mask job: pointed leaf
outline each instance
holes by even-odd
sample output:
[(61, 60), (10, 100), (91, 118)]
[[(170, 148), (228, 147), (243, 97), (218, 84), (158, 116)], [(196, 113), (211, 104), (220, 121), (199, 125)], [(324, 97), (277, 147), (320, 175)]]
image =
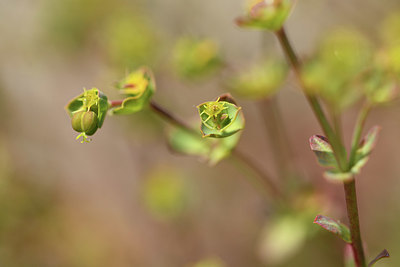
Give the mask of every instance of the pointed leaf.
[(357, 156), (359, 157), (363, 157), (367, 156), (371, 153), (374, 148), (376, 144), (379, 133), (381, 129), (381, 127), (379, 126), (374, 126), (374, 127), (370, 129), (366, 135), (362, 140), (357, 151)]
[(378, 126), (373, 126), (375, 127), (371, 128), (364, 138), (362, 140), (356, 153), (356, 158), (355, 163), (350, 171), (355, 174), (358, 174), (363, 166), (368, 162), (370, 153), (371, 153), (374, 148), (376, 144), (379, 133), (382, 127)]
[(350, 243), (351, 243), (351, 237), (349, 228), (345, 225), (341, 223), (340, 222), (325, 216), (321, 215), (317, 215), (314, 221), (314, 223), (318, 224), (319, 225), (325, 229), (337, 235), (342, 238), (345, 242)]
[(383, 251), (378, 254), (376, 258), (371, 261), (368, 265), (368, 267), (371, 267), (377, 262), (381, 259), (383, 258), (387, 258), (390, 257), (389, 253), (385, 248)]
[(319, 135), (313, 135), (309, 140), (310, 145), (311, 149), (315, 154), (317, 157), (319, 164), (326, 167), (337, 167), (337, 165), (333, 150), (327, 138), (323, 136)]

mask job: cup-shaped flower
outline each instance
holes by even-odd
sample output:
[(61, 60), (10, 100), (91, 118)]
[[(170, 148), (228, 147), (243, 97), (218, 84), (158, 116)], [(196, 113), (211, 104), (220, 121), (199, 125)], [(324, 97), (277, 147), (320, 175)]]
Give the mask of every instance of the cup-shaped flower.
[(231, 97), (228, 95), (222, 95), (224, 96), (218, 97), (216, 101), (211, 101), (203, 103), (197, 106), (199, 114), (201, 121), (201, 132), (204, 137), (211, 137), (222, 138), (230, 136), (236, 133), (244, 128), (244, 120), (243, 116), (241, 112), (241, 107), (238, 107)]
[(236, 21), (237, 24), (242, 27), (246, 27), (258, 29), (264, 29), (274, 31), (281, 29), (291, 11), (295, 1), (293, 0), (256, 0), (252, 1), (247, 13), (245, 16), (237, 18)]
[(120, 92), (126, 96), (121, 105), (116, 107), (112, 109), (112, 114), (132, 114), (140, 111), (148, 105), (154, 92), (156, 87), (152, 72), (146, 67), (143, 67), (128, 75), (127, 77), (117, 84), (117, 88)]
[(98, 128), (101, 128), (108, 110), (109, 106), (108, 100), (106, 96), (96, 88), (93, 88), (89, 90), (84, 89), (84, 92), (80, 95), (71, 100), (66, 106), (66, 110), (71, 119), (72, 128), (76, 131), (80, 133), (77, 138), (78, 140), (81, 136), (83, 138), (82, 142), (88, 142), (87, 136), (91, 136), (96, 132)]

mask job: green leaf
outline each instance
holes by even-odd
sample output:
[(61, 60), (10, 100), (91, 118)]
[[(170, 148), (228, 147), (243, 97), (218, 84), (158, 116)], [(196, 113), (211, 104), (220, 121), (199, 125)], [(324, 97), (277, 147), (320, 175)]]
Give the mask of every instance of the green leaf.
[[(232, 135), (243, 129), (245, 124), (244, 117), (241, 111), (241, 107), (238, 107), (230, 95), (223, 95), (215, 101), (206, 102), (197, 106), (199, 114), (201, 121), (201, 132), (204, 138), (205, 137), (224, 138)], [(228, 101), (221, 101), (221, 97), (225, 97), (224, 99)]]
[(230, 155), (232, 151), (236, 146), (240, 138), (240, 134), (233, 135), (226, 138), (220, 138), (214, 139), (206, 138), (208, 139), (202, 138), (200, 134), (197, 136), (183, 129), (177, 128), (173, 128), (169, 133), (169, 145), (173, 150), (183, 154), (189, 155), (198, 156), (206, 161), (210, 165), (215, 165), (222, 160)]
[(380, 126), (374, 126), (374, 127), (370, 129), (366, 135), (362, 140), (360, 143), (359, 147), (356, 152), (356, 158), (355, 163), (351, 170), (352, 174), (358, 174), (363, 166), (366, 164), (369, 159), (369, 155), (373, 150), (376, 144), (381, 128)]
[(385, 249), (377, 255), (376, 258), (371, 261), (368, 265), (368, 267), (371, 267), (377, 262), (383, 258), (387, 258), (390, 257), (389, 252)]
[(264, 1), (261, 0), (257, 1), (253, 1), (253, 4), (249, 8), (248, 12), (245, 16), (235, 19), (238, 26), (251, 28), (256, 29), (269, 30), (274, 31), (278, 30), (282, 27), (290, 13), (294, 4), (294, 0), (282, 0)]
[(123, 101), (121, 105), (112, 109), (113, 114), (121, 115), (132, 114), (140, 111), (148, 105), (156, 89), (154, 78), (152, 72), (147, 68), (143, 67), (138, 70), (134, 72), (129, 75), (119, 83), (118, 82), (117, 87), (123, 95), (124, 93), (127, 97)]
[(319, 225), (325, 229), (337, 235), (343, 239), (346, 243), (351, 243), (351, 237), (349, 228), (345, 225), (341, 223), (340, 222), (325, 216), (321, 215), (317, 215), (314, 221), (314, 223)]
[(210, 153), (210, 146), (211, 140), (202, 138), (200, 134), (197, 136), (183, 129), (179, 128), (174, 128), (169, 131), (169, 144), (172, 149), (177, 152), (189, 155), (193, 155), (205, 157)]
[(327, 138), (323, 136), (319, 135), (313, 135), (309, 140), (310, 146), (312, 151), (314, 152), (317, 157), (319, 164), (326, 167), (337, 167), (337, 163), (334, 155), (333, 150)]

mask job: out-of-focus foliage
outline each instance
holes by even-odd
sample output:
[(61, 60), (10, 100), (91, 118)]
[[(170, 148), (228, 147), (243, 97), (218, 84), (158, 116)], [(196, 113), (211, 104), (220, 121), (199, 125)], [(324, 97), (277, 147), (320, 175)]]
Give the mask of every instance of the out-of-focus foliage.
[(244, 16), (237, 19), (236, 22), (239, 26), (252, 28), (259, 29), (265, 29), (275, 31), (280, 29), (288, 17), (293, 6), (295, 1), (293, 0), (249, 0), (248, 3), (247, 14)]
[(192, 155), (200, 157), (200, 159), (205, 161), (211, 166), (215, 165), (222, 160), (230, 155), (232, 150), (234, 149), (238, 142), (240, 138), (240, 134), (235, 134), (225, 138), (202, 138), (200, 134), (196, 135), (183, 129), (175, 128), (170, 130), (169, 135), (169, 144), (172, 149), (177, 152), (188, 155)]
[(0, 142), (0, 237), (0, 265), (9, 267), (30, 266), (48, 266), (47, 264), (55, 263), (60, 259), (51, 259), (55, 255), (59, 255), (58, 249), (54, 244), (57, 234), (56, 230), (59, 224), (56, 208), (57, 199), (56, 193), (40, 185), (16, 175), (11, 171), (11, 161), (7, 151)]
[(142, 8), (140, 4), (136, 3), (131, 3), (120, 0), (113, 1), (101, 0), (70, 0), (54, 1), (48, 0), (45, 15), (45, 34), (50, 41), (55, 44), (57, 48), (63, 48), (67, 51), (74, 52), (81, 52), (84, 48), (95, 45), (96, 51), (116, 67), (120, 69), (131, 69), (153, 62), (157, 57), (159, 49), (157, 45), (158, 37), (158, 33), (147, 18), (141, 15)]
[(310, 222), (314, 219), (316, 210), (319, 210), (322, 204), (314, 196), (308, 195), (303, 196), (299, 195), (295, 204), (293, 205), (293, 209), (285, 210), (277, 214), (267, 222), (261, 233), (258, 251), (263, 262), (268, 265), (278, 265), (290, 260), (295, 254), (299, 252), (306, 240), (314, 235), (315, 229)]
[(160, 166), (151, 171), (147, 176), (143, 186), (143, 192), (142, 192), (144, 204), (150, 213), (157, 219), (164, 221), (168, 221), (176, 219), (184, 213), (190, 199), (188, 190), (189, 188), (182, 173), (178, 170), (172, 167)]
[(129, 69), (136, 68), (142, 65), (148, 65), (156, 59), (158, 48), (158, 38), (154, 29), (149, 25), (151, 25), (146, 18), (139, 15), (139, 12), (134, 12), (130, 11), (120, 12), (110, 15), (106, 23), (104, 31), (102, 31), (102, 40), (104, 40), (105, 50), (110, 59), (115, 63), (115, 66), (122, 66)]
[(258, 99), (269, 98), (276, 94), (285, 80), (288, 72), (288, 68), (287, 64), (281, 61), (275, 60), (268, 60), (260, 64), (245, 70), (241, 73), (230, 80), (228, 84), (228, 88), (241, 97), (255, 100)]
[(224, 267), (226, 266), (222, 260), (218, 258), (208, 258), (200, 261), (191, 266), (192, 267)]
[(73, 0), (53, 1), (51, 0), (46, 2), (47, 6), (45, 10), (45, 22), (49, 36), (53, 42), (67, 49), (76, 50), (80, 49), (89, 42), (93, 40), (94, 36), (102, 26), (102, 24), (112, 11), (121, 3), (120, 1), (94, 0)]
[(303, 79), (310, 93), (319, 94), (334, 112), (339, 112), (355, 103), (362, 95), (362, 91), (356, 83), (356, 80), (360, 78), (363, 72), (371, 65), (372, 55), (372, 47), (369, 41), (360, 33), (356, 31), (342, 28), (329, 33), (321, 43), (317, 53), (312, 59), (307, 62), (303, 70)]
[(219, 48), (217, 43), (210, 39), (203, 39), (187, 37), (184, 37), (178, 40), (173, 51), (173, 65), (178, 75), (183, 78), (188, 79), (198, 79), (207, 76), (216, 72), (222, 63)]
[(381, 29), (383, 43), (387, 54), (387, 59), (391, 70), (394, 71), (400, 78), (400, 38), (399, 34), (400, 30), (400, 12), (396, 12), (386, 18), (383, 23)]

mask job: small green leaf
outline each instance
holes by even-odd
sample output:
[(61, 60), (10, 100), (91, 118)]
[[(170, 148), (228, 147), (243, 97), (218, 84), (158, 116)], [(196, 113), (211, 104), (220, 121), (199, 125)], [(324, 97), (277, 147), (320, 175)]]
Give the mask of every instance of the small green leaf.
[(176, 151), (187, 155), (191, 155), (198, 156), (202, 159), (206, 160), (208, 164), (212, 166), (215, 165), (222, 160), (230, 155), (232, 150), (234, 149), (238, 142), (240, 138), (240, 134), (236, 134), (225, 138), (216, 138), (212, 139), (208, 138), (202, 138), (200, 134), (197, 136), (183, 129), (175, 128), (170, 131), (169, 136), (169, 144), (172, 149)]
[(265, 30), (265, 29), (273, 31), (279, 30), (282, 27), (290, 13), (294, 4), (294, 0), (277, 0), (267, 1), (260, 0), (256, 1), (253, 1), (249, 8), (248, 12), (245, 16), (235, 19), (238, 26)]
[(347, 226), (341, 223), (340, 222), (325, 216), (321, 215), (317, 215), (314, 221), (314, 223), (319, 225), (325, 229), (337, 235), (342, 238), (345, 242), (350, 243), (351, 243), (351, 238), (350, 231)]
[(121, 105), (112, 109), (113, 114), (121, 115), (132, 114), (140, 111), (149, 104), (151, 98), (154, 93), (156, 88), (154, 78), (152, 72), (147, 68), (143, 67), (138, 70), (134, 72), (129, 75), (119, 83), (118, 82), (117, 87), (121, 93), (127, 96), (123, 101)]
[(374, 127), (370, 129), (366, 135), (362, 140), (356, 153), (356, 158), (355, 163), (351, 170), (352, 174), (358, 174), (363, 166), (366, 164), (369, 159), (370, 154), (374, 148), (381, 128), (380, 126), (374, 126)]
[(313, 135), (309, 140), (310, 146), (312, 151), (314, 152), (317, 157), (319, 164), (326, 167), (337, 167), (337, 163), (334, 155), (333, 150), (327, 138), (323, 136), (319, 135)]
[(230, 100), (231, 102), (221, 100), (221, 96), (215, 101), (206, 102), (197, 106), (199, 114), (201, 121), (201, 132), (204, 138), (205, 137), (224, 138), (232, 135), (236, 133), (244, 128), (244, 118), (240, 107), (237, 106), (230, 96), (222, 95), (227, 98), (224, 100)]
[(384, 258), (386, 258), (390, 257), (389, 252), (385, 249), (377, 255), (376, 258), (371, 261), (368, 265), (368, 267), (372, 267), (375, 263)]

